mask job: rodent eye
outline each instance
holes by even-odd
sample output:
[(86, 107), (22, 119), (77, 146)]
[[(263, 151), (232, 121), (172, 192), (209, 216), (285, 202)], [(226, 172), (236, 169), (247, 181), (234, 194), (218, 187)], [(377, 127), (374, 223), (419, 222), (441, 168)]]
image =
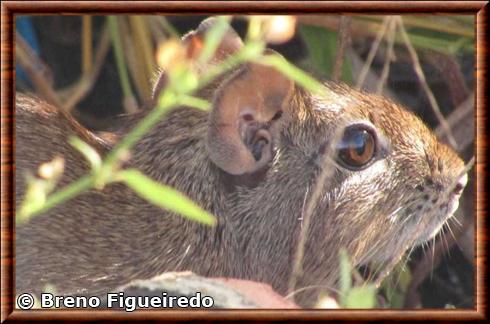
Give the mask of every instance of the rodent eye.
[(374, 157), (376, 153), (376, 139), (371, 129), (364, 125), (355, 125), (349, 127), (344, 130), (344, 133), (338, 146), (337, 155), (339, 162), (348, 169), (355, 170), (359, 170), (367, 167)]

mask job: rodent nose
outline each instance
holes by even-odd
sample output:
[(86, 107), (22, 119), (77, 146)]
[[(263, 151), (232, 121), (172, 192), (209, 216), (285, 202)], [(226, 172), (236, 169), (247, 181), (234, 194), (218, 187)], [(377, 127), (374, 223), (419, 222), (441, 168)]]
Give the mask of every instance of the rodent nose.
[(459, 180), (455, 186), (453, 190), (453, 193), (457, 195), (461, 195), (467, 183), (468, 179), (468, 178), (467, 174), (464, 174)]

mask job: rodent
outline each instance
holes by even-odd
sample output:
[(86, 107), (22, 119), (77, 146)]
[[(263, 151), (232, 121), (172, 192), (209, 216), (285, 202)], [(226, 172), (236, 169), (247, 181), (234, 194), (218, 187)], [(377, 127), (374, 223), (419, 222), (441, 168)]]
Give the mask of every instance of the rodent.
[[(199, 93), (212, 102), (212, 110), (208, 112), (182, 106), (171, 111), (134, 146), (127, 166), (137, 168), (147, 175), (184, 193), (217, 218), (216, 227), (204, 226), (153, 206), (121, 184), (111, 184), (101, 191), (91, 190), (16, 227), (16, 294), (27, 292), (39, 294), (46, 284), (52, 284), (59, 294), (102, 294), (135, 279), (144, 279), (169, 271), (189, 270), (204, 276), (241, 278), (269, 283), (280, 293), (285, 294), (293, 266), (305, 205), (322, 170), (330, 167), (331, 174), (324, 186), (312, 217), (306, 242), (301, 274), (295, 287), (334, 286), (338, 275), (338, 250), (345, 247), (355, 265), (376, 261), (397, 260), (408, 249), (433, 237), (456, 209), (467, 178), (463, 173), (464, 163), (451, 148), (439, 142), (419, 118), (389, 100), (335, 83), (325, 83), (325, 96), (313, 95), (274, 69), (258, 63), (246, 63)], [(85, 160), (66, 140), (70, 134), (76, 134), (105, 155), (113, 145), (85, 129), (59, 110), (37, 99), (19, 94), (16, 98), (16, 196), (18, 205), (25, 191), (24, 174), (27, 170), (34, 172), (39, 164), (61, 154), (65, 159), (65, 171), (59, 185), (61, 187), (77, 179), (89, 170)], [(243, 43), (231, 28), (219, 47), (215, 59), (219, 61), (238, 50)], [(201, 42), (210, 23), (205, 23), (183, 40), (189, 46)], [(307, 289), (295, 295), (302, 305), (313, 305), (319, 289)], [(119, 132), (121, 136), (148, 112), (144, 111), (127, 118)], [(331, 151), (333, 159), (326, 161), (323, 156)]]

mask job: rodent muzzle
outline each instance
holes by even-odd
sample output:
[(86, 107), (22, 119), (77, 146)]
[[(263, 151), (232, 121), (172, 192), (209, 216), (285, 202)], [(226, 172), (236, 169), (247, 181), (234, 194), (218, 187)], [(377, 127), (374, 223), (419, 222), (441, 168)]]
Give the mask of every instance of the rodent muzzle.
[(422, 215), (427, 214), (431, 216), (429, 221), (425, 228), (419, 236), (417, 240), (417, 244), (420, 244), (429, 240), (436, 236), (447, 221), (452, 218), (459, 206), (459, 201), (468, 180), (467, 174), (464, 174), (456, 181), (444, 187), (442, 192), (436, 189), (436, 185), (426, 186), (425, 194), (423, 196), (423, 203), (419, 206), (421, 206)]
[(453, 194), (460, 195), (461, 195), (466, 185), (467, 181), (467, 174), (465, 174), (458, 182), (456, 185), (453, 190)]
[(452, 189), (451, 194), (453, 196), (461, 196), (467, 184), (468, 180), (468, 176), (469, 175), (465, 174), (461, 176)]

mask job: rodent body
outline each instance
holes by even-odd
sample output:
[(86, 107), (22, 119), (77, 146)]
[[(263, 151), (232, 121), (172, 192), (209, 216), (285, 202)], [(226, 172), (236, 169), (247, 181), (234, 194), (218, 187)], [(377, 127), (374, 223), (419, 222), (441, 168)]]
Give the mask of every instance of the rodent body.
[[(167, 271), (190, 270), (202, 275), (243, 278), (269, 283), (280, 293), (287, 293), (306, 204), (324, 167), (333, 169), (312, 215), (302, 268), (296, 288), (318, 285), (333, 286), (337, 279), (338, 250), (344, 247), (356, 265), (399, 258), (409, 248), (432, 237), (454, 211), (466, 180), (461, 175), (464, 164), (453, 151), (439, 142), (418, 118), (388, 100), (335, 84), (325, 84), (326, 96), (317, 96), (284, 81), (284, 87), (264, 86), (255, 93), (248, 93), (239, 82), (264, 78), (276, 78), (275, 85), (281, 84), (280, 76), (253, 65), (226, 81), (207, 98), (214, 102), (213, 112), (209, 113), (183, 106), (170, 112), (133, 147), (128, 166), (137, 168), (147, 175), (184, 193), (219, 219), (215, 227), (203, 226), (154, 207), (120, 184), (109, 185), (101, 191), (91, 190), (49, 211), (16, 228), (16, 293), (41, 291), (46, 284), (53, 284), (60, 294), (102, 294), (131, 280), (149, 278)], [(80, 154), (65, 141), (69, 133), (80, 133), (77, 125), (71, 126), (53, 107), (23, 96), (17, 96), (16, 196), (21, 198), (25, 189), (21, 172), (34, 169), (41, 163), (61, 154), (65, 159), (67, 168), (60, 185), (72, 182), (87, 172), (88, 168)], [(368, 165), (355, 170), (336, 163), (322, 160), (339, 135), (353, 127), (364, 127), (376, 138), (376, 151)], [(248, 115), (238, 126), (238, 141), (227, 139), (236, 134), (234, 129), (213, 129), (213, 114), (222, 109), (233, 109), (234, 102), (256, 103), (254, 95), (261, 98), (273, 97), (274, 107), (281, 106), (285, 116), (279, 116), (269, 109), (265, 99), (260, 115), (267, 119), (267, 128), (260, 122), (250, 123)], [(223, 152), (213, 146), (218, 137), (222, 146), (245, 145), (235, 149), (253, 157), (236, 167), (235, 160), (222, 157)], [(96, 146), (103, 155), (111, 146), (84, 130), (85, 140)], [(310, 291), (299, 298), (306, 305), (311, 305), (315, 299)], [(143, 116), (145, 111), (128, 119), (125, 127), (130, 128)], [(256, 139), (257, 129), (264, 129), (264, 138)], [(225, 97), (235, 90), (232, 101)], [(233, 114), (237, 119), (245, 115)]]

